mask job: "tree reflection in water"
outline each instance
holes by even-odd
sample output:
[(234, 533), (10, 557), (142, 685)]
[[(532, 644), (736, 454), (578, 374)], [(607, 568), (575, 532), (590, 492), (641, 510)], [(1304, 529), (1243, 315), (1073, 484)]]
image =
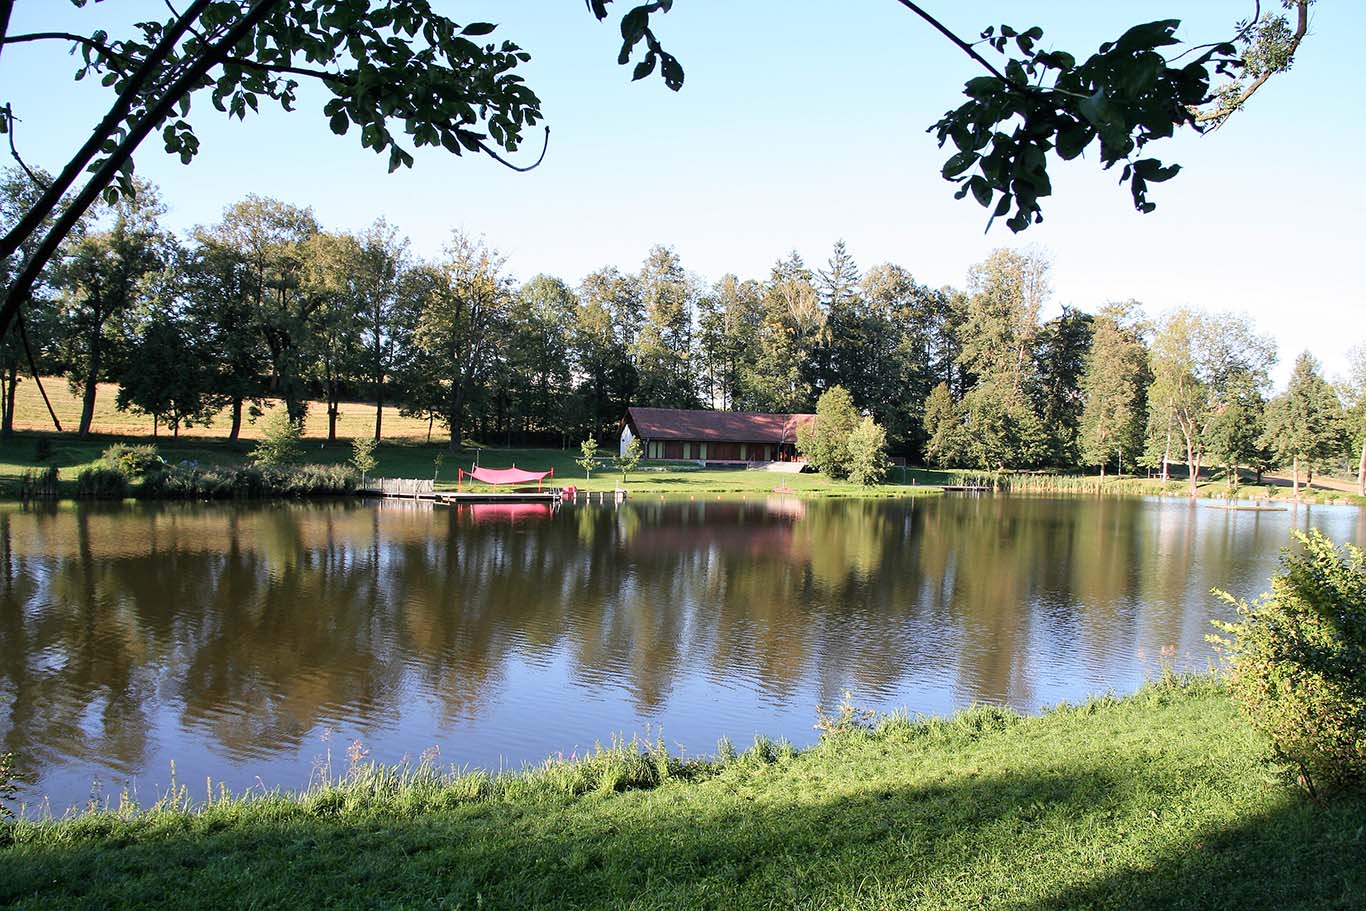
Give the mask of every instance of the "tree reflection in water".
[(1026, 709), (1099, 691), (1132, 689), (1166, 654), (1179, 666), (1204, 666), (1207, 620), (1221, 607), (1205, 595), (1215, 584), (1251, 595), (1262, 587), (1291, 526), (1316, 525), (1337, 538), (1366, 539), (1362, 511), (1326, 506), (1263, 514), (1211, 510), (1206, 504), (1108, 499), (950, 498), (909, 501), (808, 501), (774, 497), (755, 501), (641, 502), (551, 510), (538, 504), (450, 509), (415, 504), (54, 506), (0, 510), (0, 749), (18, 755), (31, 797), (48, 792), (57, 807), (84, 799), (91, 778), (164, 780), (168, 762), (235, 784), (301, 785), (327, 731), (339, 729), (376, 745), (373, 758), (391, 760), (439, 743), (446, 758), (488, 765), (526, 761), (656, 722), (691, 749), (707, 751), (721, 734), (741, 741), (758, 732), (808, 741), (816, 704), (832, 704), (847, 687), (865, 705), (940, 712), (978, 700)]

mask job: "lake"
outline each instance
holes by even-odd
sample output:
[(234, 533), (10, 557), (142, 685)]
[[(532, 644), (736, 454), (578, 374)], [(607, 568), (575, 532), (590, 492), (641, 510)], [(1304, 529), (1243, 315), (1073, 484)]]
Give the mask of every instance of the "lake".
[(1366, 510), (1308, 505), (1281, 512), (1227, 511), (1204, 501), (947, 495), (913, 500), (631, 500), (620, 506), (469, 505), (456, 508), (407, 503), (71, 505), (0, 509), (0, 750), (16, 753), (24, 801), (55, 811), (129, 791), (148, 804), (175, 778), (200, 798), (209, 779), (235, 789), (305, 786), (324, 767), (340, 774), (355, 757), (389, 763), (439, 755), (441, 762), (495, 769), (582, 753), (615, 734), (660, 736), (676, 750), (710, 754), (724, 735), (743, 748), (757, 733), (809, 744), (818, 706), (834, 707), (847, 689), (860, 707), (940, 714), (980, 701), (1028, 710), (1105, 691), (1128, 692), (1166, 667), (1200, 670), (1212, 661), (1209, 620), (1229, 613), (1208, 591), (1218, 585), (1248, 598), (1264, 590), (1291, 528), (1317, 527), (1336, 539), (1366, 543)]

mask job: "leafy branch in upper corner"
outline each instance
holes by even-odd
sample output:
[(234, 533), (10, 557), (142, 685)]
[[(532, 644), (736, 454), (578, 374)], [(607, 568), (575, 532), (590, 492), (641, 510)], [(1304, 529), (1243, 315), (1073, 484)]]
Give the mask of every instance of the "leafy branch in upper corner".
[[(945, 179), (962, 184), (955, 198), (971, 195), (984, 207), (994, 206), (991, 220), (1015, 210), (1006, 223), (1016, 233), (1044, 219), (1040, 199), (1051, 195), (1048, 152), (1070, 161), (1098, 140), (1102, 165), (1107, 169), (1122, 163), (1121, 182), (1128, 182), (1136, 209), (1146, 214), (1156, 207), (1148, 198), (1149, 185), (1175, 177), (1180, 167), (1151, 157), (1136, 157), (1150, 141), (1169, 138), (1183, 125), (1202, 133), (1223, 123), (1271, 76), (1288, 69), (1307, 30), (1308, 0), (1284, 0), (1284, 7), (1297, 10), (1297, 27), (1291, 31), (1284, 16), (1261, 16), (1260, 3), (1252, 19), (1239, 24), (1233, 39), (1195, 47), (1169, 60), (1158, 50), (1178, 45), (1176, 19), (1138, 24), (1082, 62), (1066, 51), (1038, 49), (1044, 31), (1037, 26), (1021, 31), (1006, 25), (981, 32), (982, 42), (1006, 59), (998, 68), (910, 1), (899, 0), (954, 41), (991, 74), (968, 79), (964, 91), (970, 101), (947, 113), (930, 128), (942, 146), (951, 141), (957, 150), (942, 167)], [(1226, 77), (1223, 86), (1212, 87), (1215, 77)]]
[[(623, 66), (630, 61), (635, 47), (642, 39), (646, 42), (647, 50), (644, 57), (633, 69), (632, 81), (644, 79), (650, 75), (658, 64), (666, 86), (675, 92), (682, 88), (685, 74), (680, 63), (673, 55), (666, 52), (649, 26), (649, 17), (654, 12), (666, 13), (672, 8), (673, 0), (655, 0), (655, 2), (639, 5), (631, 10), (622, 18), (620, 26), (623, 42), (618, 58), (618, 63)], [(585, 0), (587, 6), (598, 20), (602, 20), (608, 16), (607, 6), (613, 0)]]

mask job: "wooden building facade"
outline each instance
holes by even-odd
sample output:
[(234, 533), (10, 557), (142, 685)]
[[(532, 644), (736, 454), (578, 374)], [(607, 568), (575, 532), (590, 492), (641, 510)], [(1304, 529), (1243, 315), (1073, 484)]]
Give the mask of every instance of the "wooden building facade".
[(620, 445), (622, 453), (633, 438), (640, 440), (645, 458), (651, 460), (694, 460), (704, 462), (758, 462), (799, 460), (796, 450), (796, 432), (798, 427), (814, 419), (813, 414), (793, 414), (630, 407), (623, 421)]

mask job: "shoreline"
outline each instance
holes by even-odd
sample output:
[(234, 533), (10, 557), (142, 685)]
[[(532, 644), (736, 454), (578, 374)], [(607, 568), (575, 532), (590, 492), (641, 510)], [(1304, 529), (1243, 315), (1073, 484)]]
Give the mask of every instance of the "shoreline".
[(983, 904), (1162, 908), (1181, 900), (1193, 907), (1284, 908), (1349, 906), (1366, 892), (1358, 834), (1366, 796), (1353, 792), (1316, 806), (1281, 773), (1268, 774), (1264, 746), (1243, 723), (1216, 677), (1163, 677), (1126, 697), (1102, 696), (1028, 716), (981, 705), (945, 718), (833, 716), (829, 735), (805, 750), (762, 738), (741, 752), (721, 743), (710, 757), (675, 756), (657, 742), (617, 741), (592, 755), (497, 775), (431, 766), (361, 766), (306, 791), (219, 795), (194, 807), (183, 787), (148, 809), (131, 807), (0, 826), (0, 904), (19, 908), (291, 906), (614, 907), (959, 907)]

